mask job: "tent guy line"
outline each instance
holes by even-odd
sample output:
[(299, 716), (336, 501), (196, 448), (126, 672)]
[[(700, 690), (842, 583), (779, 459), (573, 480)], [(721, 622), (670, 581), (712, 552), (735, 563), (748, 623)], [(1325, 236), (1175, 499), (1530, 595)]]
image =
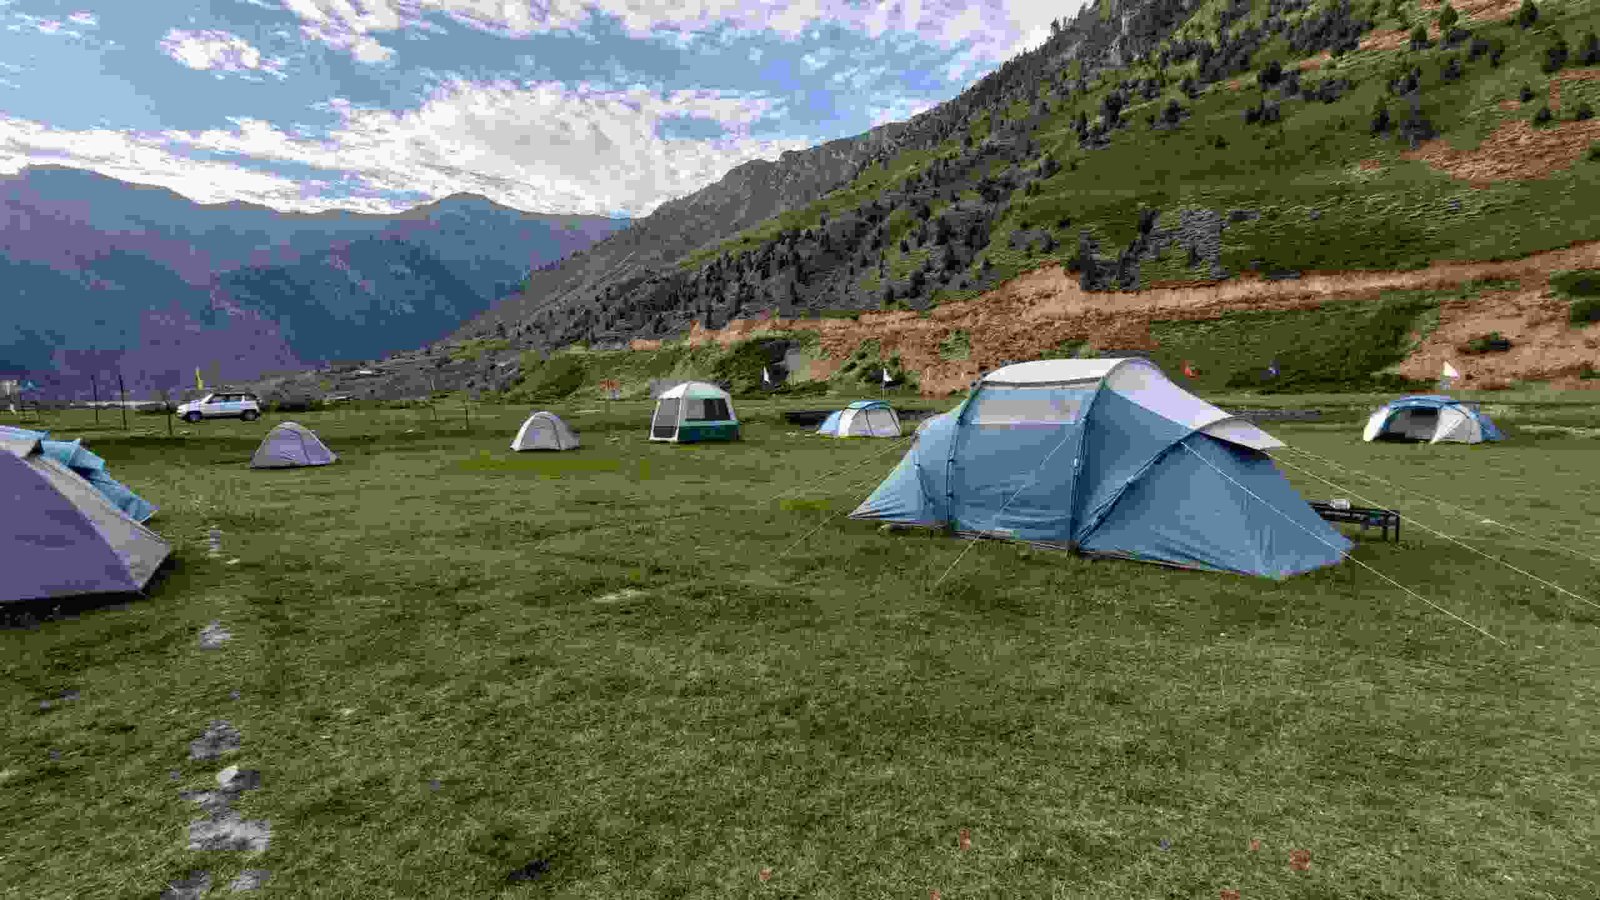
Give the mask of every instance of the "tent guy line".
[(1477, 519), (1479, 523), (1497, 526), (1548, 546), (1579, 557), (1600, 565), (1600, 557), (1591, 556), (1520, 530), (1510, 525), (1488, 518), (1470, 509), (1434, 498), (1422, 492), (1395, 483), (1386, 479), (1346, 466), (1296, 447), (1285, 446), (1286, 448), (1319, 461), (1334, 468), (1382, 483), (1390, 487), (1418, 496), (1442, 508), (1453, 509)]
[(852, 473), (866, 465), (877, 460), (898, 448), (902, 445), (917, 438), (915, 433), (900, 438), (894, 441), (881, 451), (853, 465), (844, 466), (817, 477), (806, 483), (787, 489), (760, 502), (764, 504), (779, 500), (792, 493), (809, 489), (825, 479), (831, 478), (837, 475)]
[[(1453, 542), (1485, 558), (1498, 563), (1547, 587), (1596, 608), (1600, 608), (1600, 605), (1559, 585), (1542, 578), (1468, 544), (1457, 538), (1439, 531), (1410, 518), (1409, 523), (1424, 530)], [(1345, 486), (1341, 486), (1306, 469), (1276, 458), (1274, 462), (1300, 472), (1337, 490), (1345, 492), (1363, 502), (1375, 506), (1380, 505), (1377, 501), (1359, 494)]]
[[(844, 509), (832, 514), (791, 544), (774, 559), (781, 560), (807, 539), (819, 531), (825, 526), (839, 517), (846, 514)], [(873, 475), (866, 479), (853, 483), (846, 489), (849, 493), (853, 494), (872, 482), (881, 480), (881, 476)]]
[[(1341, 557), (1349, 562), (1353, 562), (1415, 598), (1486, 636), (1506, 647), (1507, 642), (1460, 616), (1448, 610), (1386, 575), (1364, 562), (1353, 557), (1350, 552), (1339, 550)], [(1184, 443), (1184, 448), (1210, 466), (1225, 478), (1270, 509), (1305, 530), (1298, 522), (1257, 495), (1246, 486), (1238, 482)], [(1321, 541), (1320, 537), (1307, 530), (1315, 538)]]

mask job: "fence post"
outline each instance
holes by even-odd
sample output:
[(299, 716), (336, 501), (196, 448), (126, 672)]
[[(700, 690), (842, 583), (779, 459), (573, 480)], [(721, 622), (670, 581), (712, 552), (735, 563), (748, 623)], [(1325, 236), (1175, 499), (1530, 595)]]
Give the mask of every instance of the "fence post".
[(128, 431), (126, 396), (125, 386), (122, 374), (119, 369), (118, 374), (118, 380), (124, 430)]
[(99, 405), (97, 385), (97, 378), (91, 376), (91, 383), (94, 408), (94, 418), (97, 428), (99, 424)]

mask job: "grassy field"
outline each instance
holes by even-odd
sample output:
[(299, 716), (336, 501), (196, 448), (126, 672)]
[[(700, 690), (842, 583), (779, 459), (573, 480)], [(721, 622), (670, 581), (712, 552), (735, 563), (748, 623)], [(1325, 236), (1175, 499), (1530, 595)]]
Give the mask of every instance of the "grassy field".
[[(747, 439), (738, 445), (664, 446), (645, 441), (645, 403), (555, 406), (583, 435), (579, 452), (515, 456), (505, 448), (525, 408), (475, 408), (467, 430), (459, 411), (361, 410), (299, 414), (343, 459), (324, 470), (250, 471), (245, 462), (272, 421), (205, 423), (168, 438), (163, 418), (105, 416), (45, 413), (57, 436), (85, 436), (119, 478), (162, 507), (151, 525), (173, 542), (178, 565), (143, 602), (0, 633), (0, 898), (149, 898), (192, 870), (210, 870), (218, 895), (240, 869), (270, 870), (264, 895), (302, 898), (681, 897), (942, 898), (1017, 897), (1350, 898), (1578, 898), (1599, 884), (1600, 748), (1591, 714), (1600, 684), (1596, 610), (1423, 530), (1436, 527), (1589, 599), (1600, 597), (1600, 567), (1287, 451), (1280, 458), (1350, 487), (1341, 493), (1287, 469), (1307, 497), (1364, 496), (1401, 509), (1408, 519), (1399, 545), (1359, 532), (1355, 557), (1504, 641), (1492, 641), (1353, 564), (1278, 583), (879, 530), (843, 517), (899, 459), (902, 443), (823, 441), (780, 422), (772, 405), (741, 404)], [(1374, 397), (1294, 397), (1330, 411), (1324, 423), (1265, 426), (1296, 448), (1406, 485), (1596, 556), (1600, 441), (1568, 429), (1600, 424), (1597, 397), (1495, 394), (1506, 444), (1479, 447), (1362, 445), (1355, 429)], [(257, 855), (184, 849), (198, 807), (178, 792), (210, 786), (225, 764), (262, 773), (234, 808), (271, 824), (271, 847)], [(234, 724), (243, 747), (215, 761), (188, 761), (187, 746), (215, 718)], [(196, 635), (215, 619), (233, 636), (217, 650), (200, 649)], [(536, 881), (506, 880), (535, 859), (545, 863)], [(221, 556), (206, 555), (206, 528), (221, 529)], [(1291, 400), (1219, 396), (1252, 407)], [(1295, 850), (1310, 852), (1309, 871), (1290, 869)]]

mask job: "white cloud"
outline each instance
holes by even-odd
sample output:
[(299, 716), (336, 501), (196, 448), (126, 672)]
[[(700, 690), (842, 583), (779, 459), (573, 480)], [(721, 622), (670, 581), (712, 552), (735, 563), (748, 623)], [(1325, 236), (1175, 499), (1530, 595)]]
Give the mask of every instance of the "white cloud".
[[(321, 141), (293, 136), (259, 120), (235, 120), (233, 129), (163, 133), (170, 145), (353, 172), (381, 191), (416, 191), (435, 196), (469, 190), (518, 208), (557, 213), (599, 213), (622, 208), (643, 216), (666, 200), (712, 184), (736, 164), (810, 146), (808, 142), (759, 140), (749, 136), (751, 126), (777, 105), (770, 98), (731, 96), (709, 91), (602, 90), (545, 83), (453, 83), (438, 91), (416, 110), (400, 113), (333, 105), (344, 123)], [(686, 116), (709, 118), (723, 125), (727, 136), (714, 140), (660, 138), (657, 127), (666, 118)]]
[(283, 78), (283, 59), (263, 57), (259, 50), (240, 37), (224, 31), (191, 31), (170, 29), (160, 43), (163, 53), (179, 63), (196, 70), (211, 70), (225, 72), (263, 72)]
[[(377, 197), (358, 201), (314, 196), (318, 186), (229, 163), (227, 156), (262, 164), (291, 163), (344, 174), (374, 194), (422, 194), (437, 197), (460, 191), (477, 192), (514, 207), (545, 212), (646, 215), (667, 199), (688, 194), (720, 179), (731, 167), (756, 158), (775, 159), (784, 151), (804, 149), (810, 141), (753, 139), (750, 128), (780, 104), (772, 98), (728, 95), (711, 91), (603, 90), (546, 83), (454, 83), (438, 91), (416, 110), (401, 113), (353, 107), (343, 102), (325, 105), (342, 118), (342, 125), (322, 139), (311, 139), (260, 120), (236, 119), (229, 129), (129, 134), (104, 129), (69, 131), (0, 116), (0, 170), (14, 170), (44, 157), (132, 181), (168, 186), (205, 203), (239, 199), (285, 209), (349, 208), (381, 211), (400, 207)], [(727, 133), (715, 140), (661, 138), (657, 128), (663, 120), (687, 115), (717, 121)], [(190, 158), (196, 153), (223, 155), (224, 160)]]
[[(308, 195), (309, 188), (294, 180), (229, 164), (190, 158), (163, 147), (158, 139), (107, 129), (65, 130), (0, 115), (0, 174), (14, 174), (28, 165), (47, 160), (88, 169), (131, 182), (167, 187), (204, 204), (243, 199), (287, 209), (318, 210), (334, 205), (355, 208), (363, 204), (329, 203)], [(386, 210), (388, 205), (367, 203), (372, 212)]]
[(92, 13), (84, 11), (73, 12), (68, 18), (68, 21), (74, 24), (86, 27), (94, 27), (98, 25), (97, 17)]
[(825, 23), (840, 24), (876, 38), (888, 32), (908, 33), (947, 48), (971, 43), (986, 60), (997, 61), (1036, 44), (1047, 34), (1049, 20), (1074, 10), (1032, 0), (886, 0), (866, 7), (857, 0), (547, 0), (543, 2), (493, 0), (284, 0), (285, 7), (298, 16), (306, 35), (342, 50), (375, 58), (381, 53), (370, 35), (419, 27), (428, 14), (441, 14), (470, 27), (511, 37), (556, 31), (580, 33), (592, 12), (615, 17), (630, 36), (682, 43), (688, 35), (721, 24), (736, 30), (770, 32), (794, 39)]

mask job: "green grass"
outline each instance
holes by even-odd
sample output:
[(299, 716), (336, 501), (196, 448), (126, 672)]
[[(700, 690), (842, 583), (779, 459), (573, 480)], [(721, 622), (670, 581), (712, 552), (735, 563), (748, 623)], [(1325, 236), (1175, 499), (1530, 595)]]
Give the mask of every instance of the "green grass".
[[(149, 898), (194, 868), (224, 884), (242, 867), (270, 869), (269, 893), (297, 897), (922, 897), (1192, 897), (1425, 898), (1580, 897), (1600, 880), (1593, 843), (1600, 753), (1583, 709), (1600, 685), (1594, 610), (1424, 532), (1423, 523), (1464, 537), (1582, 595), (1600, 595), (1595, 569), (1381, 487), (1356, 487), (1409, 517), (1403, 544), (1360, 539), (1357, 558), (1508, 641), (1501, 647), (1353, 565), (1276, 583), (986, 544), (974, 545), (942, 586), (931, 585), (969, 545), (929, 534), (890, 534), (842, 518), (901, 455), (890, 442), (823, 442), (746, 403), (743, 444), (671, 447), (645, 441), (646, 403), (617, 402), (610, 411), (557, 405), (585, 442), (571, 455), (513, 455), (504, 448), (524, 408), (475, 408), (470, 431), (420, 410), (346, 410), (299, 415), (343, 457), (328, 469), (256, 473), (243, 464), (271, 421), (205, 423), (170, 441), (152, 416), (127, 437), (74, 411), (43, 425), (86, 438), (117, 476), (163, 507), (154, 522), (182, 564), (146, 601), (0, 634), (0, 895), (33, 898)], [(1496, 447), (1366, 446), (1353, 438), (1363, 398), (1300, 398), (1347, 405), (1336, 423), (1266, 427), (1296, 446), (1580, 548), (1600, 511), (1594, 441), (1532, 430), (1558, 412), (1595, 419), (1594, 397), (1529, 395), (1496, 411), (1512, 440)], [(183, 849), (195, 805), (178, 797), (232, 763), (264, 775), (235, 808), (272, 824), (272, 846), (257, 858)], [(215, 717), (239, 727), (243, 750), (215, 762), (188, 762), (185, 747)], [(218, 618), (234, 635), (220, 651), (198, 650), (196, 631)], [(508, 886), (505, 873), (539, 857), (551, 865), (541, 882)], [(223, 558), (206, 558), (204, 529), (222, 528)], [(1288, 871), (1292, 849), (1312, 852), (1310, 872)], [(1309, 497), (1333, 492), (1287, 471)], [(971, 828), (972, 851), (956, 850), (958, 829)], [(38, 708), (70, 688), (81, 698)]]

